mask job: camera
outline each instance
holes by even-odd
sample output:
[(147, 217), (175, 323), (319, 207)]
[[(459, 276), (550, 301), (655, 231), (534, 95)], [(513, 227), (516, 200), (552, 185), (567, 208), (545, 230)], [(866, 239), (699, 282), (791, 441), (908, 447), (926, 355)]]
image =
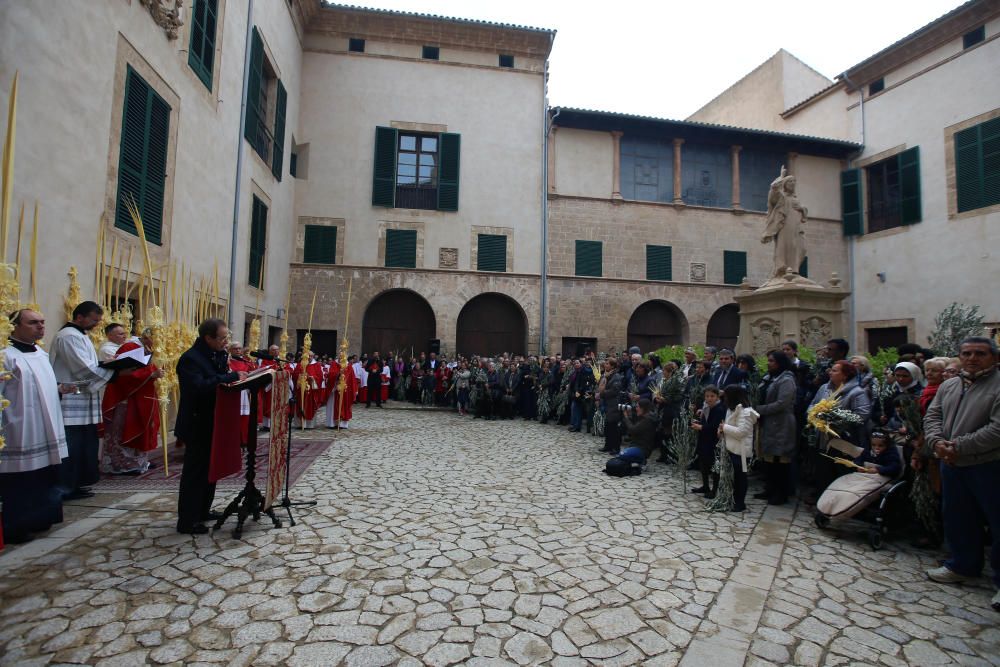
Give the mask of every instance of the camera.
[(631, 404), (627, 403), (623, 403), (618, 405), (618, 407), (619, 411), (623, 412), (627, 412), (631, 410), (632, 408)]

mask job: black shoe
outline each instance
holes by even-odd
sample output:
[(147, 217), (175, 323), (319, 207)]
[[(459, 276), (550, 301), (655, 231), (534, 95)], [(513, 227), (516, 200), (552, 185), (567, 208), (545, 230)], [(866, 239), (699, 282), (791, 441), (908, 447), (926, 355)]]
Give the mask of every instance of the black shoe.
[(780, 506), (786, 504), (788, 499), (784, 496), (775, 495), (768, 498), (768, 505)]
[(760, 492), (753, 495), (753, 498), (759, 500), (770, 500), (771, 494), (765, 490), (765, 491)]
[(704, 495), (705, 498), (710, 500), (715, 498), (717, 494), (713, 491), (706, 491)]
[(214, 511), (210, 511), (203, 519), (203, 521), (217, 521), (223, 519), (225, 513)]
[(732, 508), (730, 511), (735, 513), (738, 512), (743, 512), (747, 509), (745, 505), (740, 505)]
[(261, 426), (259, 430), (261, 432), (268, 432), (270, 431), (269, 427), (265, 426)]
[(88, 490), (78, 489), (68, 494), (63, 496), (63, 500), (73, 500), (91, 498), (95, 496), (95, 493)]
[(190, 534), (194, 535), (205, 534), (209, 532), (209, 528), (202, 524), (197, 524), (187, 527), (177, 526), (177, 532), (183, 534)]
[(23, 544), (31, 541), (35, 538), (28, 533), (14, 533), (16, 534), (3, 535), (6, 544)]
[(706, 493), (707, 489), (704, 485), (700, 487), (690, 489), (690, 493)]

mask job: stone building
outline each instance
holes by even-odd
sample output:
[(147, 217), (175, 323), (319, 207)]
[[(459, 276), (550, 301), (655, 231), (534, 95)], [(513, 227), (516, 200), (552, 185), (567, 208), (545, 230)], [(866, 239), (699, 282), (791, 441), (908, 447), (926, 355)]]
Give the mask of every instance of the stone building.
[[(188, 0), (178, 4), (127, 0), (0, 2), (0, 104), (6, 109), (13, 72), (20, 71), (14, 182), (14, 206), (39, 204), (38, 300), (49, 321), (49, 338), (60, 328), (69, 266), (79, 268), (82, 296), (95, 296), (94, 266), (101, 225), (107, 238), (108, 261), (115, 238), (120, 249), (135, 248), (131, 272), (123, 274), (119, 294), (133, 290), (143, 270), (137, 235), (123, 202), (131, 195), (141, 209), (155, 267), (174, 262), (207, 277), (219, 266), (221, 309), (232, 305), (232, 329), (242, 334), (246, 315), (259, 303), (270, 325), (282, 325), (277, 316), (284, 303), (288, 264), (292, 258), (295, 181), (290, 172), (293, 137), (298, 136), (303, 30), (320, 3), (258, 0), (251, 5), (243, 0)], [(254, 66), (247, 68), (247, 113), (241, 111), (246, 57)]]
[(759, 286), (772, 276), (772, 246), (762, 244), (769, 186), (784, 165), (797, 178), (799, 197), (809, 209), (806, 237), (808, 255), (799, 272), (823, 284), (847, 273), (846, 245), (842, 237), (837, 186), (842, 160), (860, 147), (849, 142), (725, 126), (556, 107), (551, 113), (553, 126), (549, 136), (548, 298), (549, 350), (573, 353), (578, 344), (604, 349), (636, 345), (645, 351), (665, 345), (698, 342), (733, 347), (739, 330), (738, 308), (732, 297), (742, 289)]
[[(926, 345), (936, 314), (955, 301), (979, 306), (992, 332), (1000, 326), (1000, 295), (994, 287), (1000, 236), (1000, 1), (971, 0), (859, 63), (824, 84), (780, 52), (694, 114), (689, 120), (756, 126), (778, 131), (824, 136), (860, 142), (864, 150), (852, 156), (841, 176), (842, 221), (853, 269), (852, 330), (855, 346), (865, 351), (913, 340)], [(803, 96), (804, 84), (812, 81), (816, 88)], [(773, 100), (782, 100), (787, 106), (777, 110)]]

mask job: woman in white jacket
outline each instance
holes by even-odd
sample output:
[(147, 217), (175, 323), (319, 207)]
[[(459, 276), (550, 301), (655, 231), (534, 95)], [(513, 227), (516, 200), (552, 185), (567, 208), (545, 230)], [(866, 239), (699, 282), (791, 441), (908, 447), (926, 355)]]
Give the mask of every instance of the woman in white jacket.
[(731, 461), (734, 474), (733, 489), (734, 506), (732, 511), (741, 512), (746, 509), (745, 500), (748, 484), (747, 474), (748, 470), (747, 458), (753, 453), (754, 427), (760, 415), (750, 405), (747, 393), (743, 385), (727, 385), (723, 390), (724, 401), (728, 409), (725, 419), (719, 428), (719, 435), (723, 440)]

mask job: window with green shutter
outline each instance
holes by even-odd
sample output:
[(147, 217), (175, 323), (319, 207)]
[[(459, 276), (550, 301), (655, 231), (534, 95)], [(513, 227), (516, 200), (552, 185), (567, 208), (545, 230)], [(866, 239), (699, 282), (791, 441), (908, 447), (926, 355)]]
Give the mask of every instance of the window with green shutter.
[(841, 191), (843, 232), (844, 236), (851, 236), (863, 234), (864, 229), (863, 224), (862, 196), (861, 187), (861, 169), (849, 169), (841, 172)]
[(1000, 204), (1000, 118), (996, 118), (955, 133), (955, 147), (957, 212), (964, 212)]
[(921, 221), (921, 198), (919, 156), (919, 147), (914, 147), (865, 168), (868, 200), (867, 221), (867, 232), (870, 233), (916, 223)]
[(602, 277), (602, 242), (598, 241), (580, 240), (575, 240), (575, 275), (579, 276)]
[(268, 211), (266, 204), (254, 195), (252, 199), (252, 209), (250, 235), (250, 249), (248, 273), (248, 284), (259, 289), (263, 287), (262, 271), (264, 265), (266, 246), (266, 227)]
[(672, 280), (672, 246), (650, 245), (646, 245), (646, 280), (668, 281)]
[(276, 84), (277, 88), (273, 142), (272, 173), (279, 182), (282, 180), (283, 154), (284, 152), (284, 140), (286, 117), (287, 95), (286, 91), (280, 80)]
[[(244, 136), (264, 162), (269, 165), (275, 178), (280, 181), (282, 176), (284, 149), (284, 140), (287, 110), (287, 91), (276, 75), (276, 70), (266, 57), (263, 40), (256, 26), (252, 30), (248, 78)], [(274, 126), (269, 128), (267, 121), (273, 110)]]
[(919, 145), (897, 155), (900, 177), (900, 222), (904, 225), (914, 224), (921, 221), (922, 217), (919, 150)]
[(460, 135), (453, 133), (425, 134), (399, 131), (389, 127), (376, 127), (372, 195), (372, 205), (390, 208), (403, 208), (448, 211), (457, 211), (459, 205)]
[(477, 246), (477, 270), (484, 271), (506, 272), (506, 263), (507, 237), (503, 235), (479, 234)]
[(724, 253), (724, 284), (739, 285), (747, 275), (747, 253), (744, 251), (730, 251), (726, 250)]
[(314, 264), (336, 264), (337, 226), (305, 225), (303, 262)]
[(385, 267), (416, 268), (416, 250), (417, 234), (416, 230), (391, 230), (386, 230), (385, 249)]
[(212, 88), (217, 23), (217, 0), (195, 0), (191, 13), (191, 35), (189, 47), (189, 64), (199, 78), (211, 92)]
[(152, 88), (148, 83), (129, 66), (127, 70), (123, 106), (115, 226), (137, 236), (138, 232), (126, 205), (129, 200), (134, 201), (140, 213), (146, 238), (149, 242), (158, 245), (162, 243), (163, 217), (167, 154), (168, 156), (170, 107)]

